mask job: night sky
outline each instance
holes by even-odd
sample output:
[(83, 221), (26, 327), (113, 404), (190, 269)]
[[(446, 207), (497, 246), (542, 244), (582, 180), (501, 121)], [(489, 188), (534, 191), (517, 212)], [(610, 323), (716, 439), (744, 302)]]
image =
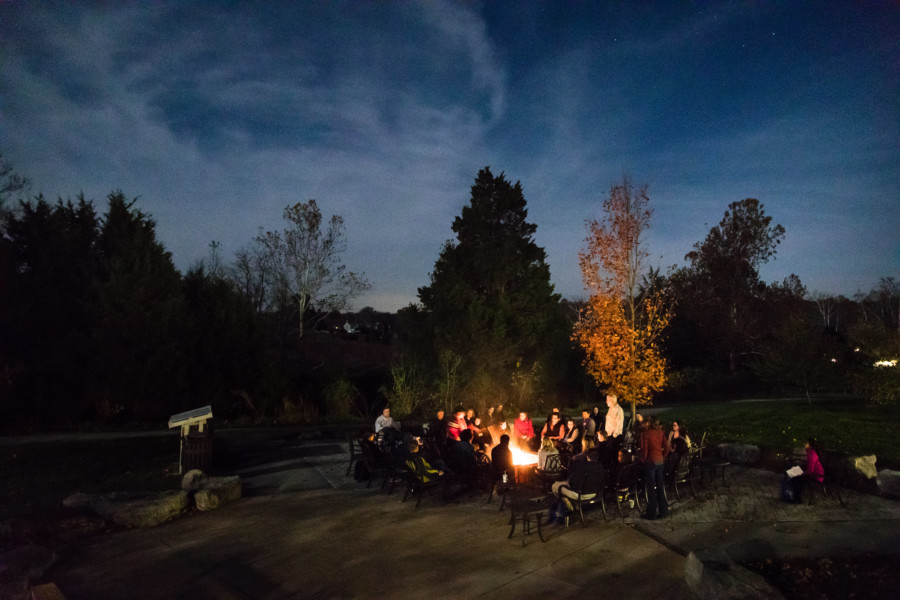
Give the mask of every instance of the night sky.
[(395, 311), (417, 298), (479, 171), (483, 166), (522, 182), (537, 243), (546, 249), (556, 291), (569, 298), (584, 297), (577, 261), (586, 233), (585, 220), (599, 216), (602, 201), (625, 174), (648, 187), (654, 213), (647, 239), (652, 265), (675, 266), (721, 219), (729, 203), (754, 196), (787, 232), (775, 260), (762, 268), (763, 279), (774, 283), (795, 272), (810, 291), (848, 295), (873, 288), (883, 276), (900, 277), (900, 2), (299, 2), (235, 3), (141, 2), (89, 4), (5, 1), (0, 4), (0, 150), (45, 196), (54, 201), (84, 192), (104, 212), (106, 194), (119, 188), (157, 221), (157, 234), (182, 272), (207, 255), (210, 241), (218, 241), (228, 261), (262, 229), (282, 228), (283, 207), (314, 197), (325, 213), (345, 217), (349, 247), (343, 259), (351, 270), (364, 271), (374, 289), (353, 304)]

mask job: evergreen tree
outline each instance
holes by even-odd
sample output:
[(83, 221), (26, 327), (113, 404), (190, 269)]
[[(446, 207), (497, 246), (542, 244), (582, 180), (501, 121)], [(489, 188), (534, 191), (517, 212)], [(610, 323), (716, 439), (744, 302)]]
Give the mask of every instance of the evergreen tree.
[(91, 282), (100, 266), (96, 247), (99, 225), (93, 206), (80, 195), (76, 202), (59, 200), (54, 206), (39, 196), (32, 201), (20, 202), (17, 209), (3, 213), (0, 223), (0, 367), (0, 416), (6, 425), (17, 424), (35, 427), (75, 419), (81, 416), (85, 385), (84, 374), (88, 364), (87, 340), (91, 324), (87, 298)]
[(543, 351), (565, 344), (565, 325), (559, 305), (559, 296), (553, 292), (545, 251), (532, 240), (537, 226), (528, 222), (526, 204), (520, 183), (511, 184), (502, 173), (495, 177), (487, 166), (479, 172), (471, 191), (471, 200), (451, 226), (457, 238), (445, 244), (435, 265), (430, 284), (419, 289), (419, 297), (427, 315), (436, 348), (435, 357), (450, 351), (463, 359), (460, 370), (464, 382), (474, 394), (508, 394), (515, 374), (539, 372)]
[(92, 330), (93, 354), (95, 365), (91, 398), (101, 416), (116, 414), (140, 420), (160, 419), (185, 409), (185, 364), (181, 337), (184, 333), (184, 307), (180, 275), (174, 266), (170, 254), (156, 238), (154, 221), (134, 207), (136, 200), (128, 202), (120, 191), (109, 195), (109, 207), (101, 227), (99, 246), (103, 268), (94, 286), (91, 303), (94, 326)]

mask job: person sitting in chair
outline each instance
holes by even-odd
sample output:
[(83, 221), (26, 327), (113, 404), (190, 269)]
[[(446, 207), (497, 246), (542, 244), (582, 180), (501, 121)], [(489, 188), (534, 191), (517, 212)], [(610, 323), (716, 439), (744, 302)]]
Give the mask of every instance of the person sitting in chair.
[(533, 439), (534, 439), (534, 430), (533, 425), (526, 412), (521, 412), (518, 419), (514, 420), (513, 430), (518, 447), (524, 450), (529, 450)]
[(494, 472), (498, 476), (506, 473), (511, 480), (514, 475), (514, 467), (512, 454), (509, 447), (510, 439), (509, 435), (503, 434), (500, 438), (499, 444), (491, 450), (491, 459)]
[(460, 407), (454, 410), (454, 416), (448, 424), (447, 434), (448, 440), (457, 441), (460, 439), (460, 433), (468, 428), (465, 418), (465, 410)]
[(808, 438), (804, 445), (806, 453), (806, 465), (803, 471), (803, 475), (793, 478), (794, 485), (795, 499), (796, 502), (801, 502), (807, 492), (806, 489), (812, 481), (820, 484), (824, 482), (824, 468), (816, 450), (816, 442), (815, 438)]
[(390, 414), (390, 408), (386, 406), (383, 410), (381, 415), (379, 415), (375, 421), (374, 429), (376, 434), (380, 433), (383, 428), (387, 427), (394, 427), (394, 422)]
[(460, 440), (451, 444), (449, 461), (452, 468), (456, 474), (467, 477), (474, 472), (476, 464), (475, 448), (472, 442), (472, 430), (466, 429), (460, 433)]
[(566, 433), (565, 427), (560, 415), (557, 411), (550, 415), (549, 419), (544, 426), (541, 433), (541, 438), (549, 438), (556, 444), (561, 443)]
[(445, 471), (441, 469), (433, 467), (420, 452), (420, 447), (418, 442), (414, 439), (407, 442), (408, 457), (405, 462), (408, 469), (415, 474), (418, 479), (424, 483), (429, 483), (435, 480), (439, 480), (445, 476)]
[(537, 468), (542, 471), (546, 470), (546, 463), (549, 456), (559, 454), (559, 452), (551, 439), (547, 437), (544, 437), (541, 442), (541, 446), (538, 452), (538, 461)]
[[(563, 450), (571, 454), (574, 454), (576, 450), (581, 444), (582, 433), (579, 429), (574, 419), (569, 419), (566, 428), (567, 432), (561, 442), (560, 445)], [(585, 433), (585, 437), (593, 439), (593, 434), (589, 436)]]
[(584, 479), (585, 473), (590, 469), (603, 469), (598, 456), (594, 451), (593, 438), (584, 437), (582, 441), (582, 452), (573, 456), (569, 463), (567, 480), (553, 483), (551, 490), (553, 494), (564, 502), (569, 510), (573, 508), (568, 498), (577, 498), (581, 490), (577, 488)]
[(473, 436), (473, 443), (477, 445), (481, 451), (488, 453), (493, 443), (493, 439), (488, 427), (483, 426), (481, 418), (476, 416), (468, 427)]

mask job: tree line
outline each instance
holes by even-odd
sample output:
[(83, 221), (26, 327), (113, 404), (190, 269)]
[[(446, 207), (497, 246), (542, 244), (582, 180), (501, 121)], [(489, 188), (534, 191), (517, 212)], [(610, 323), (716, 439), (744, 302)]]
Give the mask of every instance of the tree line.
[(875, 402), (893, 402), (900, 394), (899, 369), (886, 362), (900, 356), (900, 290), (894, 278), (883, 278), (874, 289), (850, 299), (808, 292), (796, 275), (774, 284), (760, 280), (759, 267), (772, 258), (786, 233), (754, 198), (731, 203), (719, 224), (685, 256), (687, 265), (667, 272), (646, 263), (648, 252), (641, 234), (650, 226), (652, 211), (646, 186), (636, 188), (627, 178), (611, 188), (600, 220), (589, 222), (580, 262), (589, 297), (584, 300), (562, 299), (552, 286), (545, 251), (533, 241), (537, 226), (529, 221), (523, 187), (482, 168), (427, 281), (418, 291), (418, 301), (389, 316), (369, 309), (348, 317), (349, 302), (371, 284), (340, 261), (347, 243), (341, 217), (324, 218), (314, 199), (284, 208), (285, 230), (262, 232), (228, 260), (213, 242), (208, 257), (181, 274), (156, 236), (155, 222), (120, 191), (110, 194), (103, 215), (84, 197), (50, 202), (41, 196), (27, 197), (29, 182), (0, 157), (0, 420), (9, 428), (48, 428), (86, 423), (157, 422), (181, 410), (212, 403), (215, 414), (231, 419), (296, 420), (373, 414), (386, 401), (401, 415), (422, 415), (435, 408), (464, 404), (480, 408), (501, 403), (526, 408), (592, 403), (611, 387), (635, 406), (660, 397), (701, 398), (744, 393), (812, 391), (818, 388), (852, 392)]

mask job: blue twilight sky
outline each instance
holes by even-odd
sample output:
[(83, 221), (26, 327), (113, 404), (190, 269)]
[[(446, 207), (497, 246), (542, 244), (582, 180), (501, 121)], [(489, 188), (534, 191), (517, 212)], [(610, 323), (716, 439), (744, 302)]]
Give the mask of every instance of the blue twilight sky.
[(182, 271), (207, 255), (210, 241), (219, 241), (228, 260), (262, 228), (281, 228), (283, 207), (315, 197), (324, 213), (344, 216), (350, 245), (343, 259), (350, 269), (363, 271), (375, 287), (354, 305), (394, 311), (417, 298), (480, 169), (486, 166), (522, 182), (537, 243), (546, 249), (556, 290), (567, 298), (584, 297), (576, 258), (586, 235), (585, 220), (598, 216), (602, 200), (625, 173), (648, 186), (654, 214), (647, 240), (654, 265), (676, 265), (721, 217), (730, 202), (754, 196), (787, 232), (776, 259), (761, 274), (770, 283), (795, 272), (811, 291), (847, 294), (871, 289), (883, 275), (900, 277), (900, 4), (894, 1), (700, 2), (202, 2), (57, 3), (13, 1), (0, 2), (0, 151), (51, 200), (83, 192), (104, 210), (106, 194), (119, 188), (157, 221), (157, 233)]

